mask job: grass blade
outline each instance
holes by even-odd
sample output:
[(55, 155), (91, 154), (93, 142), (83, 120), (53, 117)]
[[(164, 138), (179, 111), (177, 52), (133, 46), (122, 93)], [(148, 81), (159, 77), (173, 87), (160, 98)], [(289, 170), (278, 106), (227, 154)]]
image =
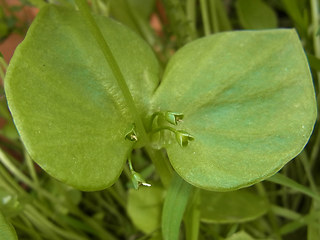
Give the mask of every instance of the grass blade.
[(192, 192), (193, 187), (188, 183), (184, 181), (181, 177), (175, 174), (173, 178), (166, 197), (164, 204), (162, 215), (162, 229), (163, 239), (168, 240), (179, 240), (179, 232), (182, 219), (190, 196)]

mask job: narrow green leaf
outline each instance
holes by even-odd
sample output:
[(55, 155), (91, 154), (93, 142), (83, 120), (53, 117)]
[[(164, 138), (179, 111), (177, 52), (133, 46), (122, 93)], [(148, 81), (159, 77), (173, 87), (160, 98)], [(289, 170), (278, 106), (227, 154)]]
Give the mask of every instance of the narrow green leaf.
[(192, 185), (191, 185), (186, 182), (176, 174), (175, 174), (173, 178), (165, 199), (164, 205), (162, 213), (162, 232), (164, 240), (179, 240), (179, 235), (180, 227), (184, 212), (186, 208), (188, 201), (193, 189)]
[(223, 0), (215, 0), (216, 12), (217, 16), (219, 20), (220, 30), (223, 31), (227, 31), (232, 30), (231, 22), (230, 21), (228, 17), (226, 9), (222, 1)]
[(288, 234), (294, 232), (303, 227), (307, 225), (308, 227), (312, 226), (316, 228), (319, 228), (318, 222), (318, 218), (320, 213), (320, 211), (314, 211), (296, 220), (288, 222), (287, 224), (283, 225), (280, 229), (280, 233), (283, 235)]
[(305, 18), (305, 14), (304, 9), (305, 11), (307, 1), (303, 0), (281, 0), (283, 6), (288, 14), (296, 24), (297, 26), (305, 31), (307, 31), (309, 22), (309, 20), (306, 16)]
[(308, 232), (308, 240), (319, 240), (320, 238), (320, 230), (319, 225), (320, 227), (320, 214), (319, 210), (320, 208), (319, 202), (313, 201), (312, 207), (310, 209), (310, 213), (315, 212), (317, 212), (317, 216), (314, 222), (308, 224), (307, 228)]
[(193, 185), (209, 190), (221, 191), (232, 190), (251, 185), (273, 175), (302, 150), (311, 135), (317, 114), (314, 89), (309, 67), (302, 46), (295, 30), (270, 30), (266, 31), (244, 31), (220, 33), (194, 41), (180, 49), (170, 60), (164, 73), (163, 80), (154, 95), (153, 102), (154, 108), (159, 111), (170, 111), (184, 113), (184, 118), (177, 128), (189, 132), (195, 139), (183, 148), (178, 146), (174, 139), (174, 135), (168, 136), (168, 141), (164, 146), (167, 150), (171, 164), (180, 176)]
[(201, 191), (201, 221), (208, 223), (217, 223), (221, 224), (232, 223), (239, 223), (253, 220), (260, 217), (266, 213), (269, 208), (269, 204), (267, 199), (262, 197), (247, 189), (236, 190), (238, 191), (226, 192), (222, 192)]
[(243, 28), (248, 29), (259, 29), (276, 28), (277, 26), (277, 17), (273, 9), (267, 5), (267, 4), (260, 0), (237, 0), (236, 4), (236, 8), (239, 19), (241, 24)]
[[(25, 39), (15, 52), (8, 69), (5, 81), (5, 89), (9, 107), (14, 119), (15, 124), (30, 156), (45, 170), (57, 179), (82, 190), (97, 190), (105, 188), (113, 184), (122, 171), (128, 152), (133, 143), (125, 139), (125, 135), (130, 129), (135, 119), (132, 115), (114, 76), (96, 40), (88, 30), (88, 26), (77, 11), (57, 6), (50, 5), (42, 8), (29, 30)], [(139, 112), (135, 112), (145, 121), (151, 96), (158, 84), (159, 65), (149, 46), (134, 33), (119, 23), (104, 17), (94, 18), (108, 42), (129, 88)]]
[(18, 238), (15, 231), (13, 227), (5, 218), (0, 211), (0, 235), (1, 239), (10, 240), (18, 240)]
[(307, 187), (303, 185), (298, 183), (282, 174), (279, 173), (267, 179), (269, 181), (285, 186), (302, 193), (315, 199), (319, 201), (320, 201), (320, 195), (314, 192), (310, 189)]

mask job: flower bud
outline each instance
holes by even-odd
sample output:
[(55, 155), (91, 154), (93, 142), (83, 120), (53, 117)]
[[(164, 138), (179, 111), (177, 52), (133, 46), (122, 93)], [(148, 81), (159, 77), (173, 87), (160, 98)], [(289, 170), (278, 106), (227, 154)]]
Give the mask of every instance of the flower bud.
[(179, 144), (181, 147), (185, 147), (187, 146), (189, 141), (193, 141), (194, 139), (194, 137), (188, 133), (182, 130), (177, 130), (175, 133), (176, 139)]
[(170, 112), (165, 112), (164, 114), (166, 121), (167, 121), (172, 124), (175, 125), (177, 125), (179, 121), (181, 121), (183, 119), (184, 115), (182, 113)]
[(131, 171), (132, 176), (131, 179), (132, 182), (135, 189), (138, 190), (139, 186), (141, 185), (149, 187), (152, 185), (147, 183), (146, 183), (145, 179), (141, 176), (142, 175), (134, 171)]
[(131, 130), (126, 134), (125, 139), (127, 139), (127, 140), (135, 142), (138, 141), (137, 135), (135, 129), (135, 124), (133, 124), (133, 126)]

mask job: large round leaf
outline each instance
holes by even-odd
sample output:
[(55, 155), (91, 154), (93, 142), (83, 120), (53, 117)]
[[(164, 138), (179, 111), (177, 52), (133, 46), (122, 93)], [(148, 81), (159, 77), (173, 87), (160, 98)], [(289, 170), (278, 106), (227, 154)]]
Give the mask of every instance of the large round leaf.
[[(125, 139), (126, 134), (132, 126), (133, 120), (122, 94), (112, 73), (98, 45), (88, 29), (80, 14), (74, 10), (53, 6), (49, 6), (42, 9), (30, 29), (24, 41), (17, 49), (10, 64), (5, 81), (5, 90), (11, 112), (20, 135), (29, 153), (38, 164), (54, 177), (73, 186), (82, 190), (96, 190), (108, 187), (116, 180), (122, 170), (126, 157), (132, 143)], [(98, 25), (106, 38), (126, 80), (141, 116), (145, 118), (151, 96), (158, 84), (159, 65), (151, 50), (137, 35), (118, 23), (103, 17), (95, 17)]]
[(174, 141), (166, 146), (170, 160), (174, 168), (185, 180), (194, 185), (205, 189), (223, 191), (235, 189), (253, 184), (274, 174), (283, 166), (303, 149), (308, 140), (313, 128), (316, 116), (315, 96), (311, 77), (306, 58), (295, 30), (271, 30), (269, 31), (250, 31), (221, 33), (195, 41), (185, 46), (175, 54), (168, 64), (161, 84), (154, 96), (154, 108), (158, 110), (179, 112), (184, 113), (185, 117), (178, 128), (186, 131), (196, 138), (187, 147), (181, 148)]

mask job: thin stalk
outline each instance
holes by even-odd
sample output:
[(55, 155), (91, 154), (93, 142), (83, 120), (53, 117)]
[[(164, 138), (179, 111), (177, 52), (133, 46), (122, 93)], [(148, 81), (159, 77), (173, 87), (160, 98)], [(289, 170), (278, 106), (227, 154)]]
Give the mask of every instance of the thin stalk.
[[(277, 240), (281, 240), (282, 239), (280, 234), (279, 231), (278, 223), (276, 218), (273, 212), (272, 211), (268, 211), (268, 218), (274, 233)], [(256, 183), (255, 186), (259, 195), (265, 198), (268, 198), (268, 196), (267, 192), (262, 183)]]
[(39, 182), (37, 174), (35, 170), (35, 169), (33, 161), (30, 156), (25, 149), (24, 152), (25, 159), (29, 172), (32, 179), (35, 184), (35, 185), (39, 186)]
[[(67, 225), (63, 226), (59, 226), (62, 222), (58, 215), (53, 213), (53, 212), (45, 207), (41, 202), (37, 201), (35, 201), (33, 206), (29, 205), (27, 210), (31, 212), (32, 210), (32, 214), (44, 217), (45, 220), (46, 218), (46, 225), (55, 232), (60, 235), (63, 236), (68, 239), (81, 239), (86, 240), (86, 238), (85, 238), (77, 233), (76, 233), (69, 227)], [(38, 221), (41, 223), (42, 225), (42, 221)]]
[(177, 130), (171, 127), (167, 126), (163, 126), (156, 128), (151, 131), (150, 134), (151, 135), (152, 135), (160, 131), (164, 130), (168, 130), (174, 133), (177, 131)]
[(207, 36), (211, 34), (211, 30), (210, 23), (209, 19), (208, 10), (207, 0), (200, 0), (200, 4), (201, 10), (202, 19), (203, 23), (205, 36)]
[(16, 177), (23, 182), (44, 196), (46, 196), (48, 199), (55, 200), (58, 202), (58, 200), (54, 198), (51, 194), (32, 182), (32, 181), (21, 172), (10, 160), (9, 158), (1, 148), (0, 149), (0, 162)]
[(39, 214), (29, 205), (27, 206), (25, 206), (24, 214), (33, 224), (37, 229), (39, 231), (46, 235), (48, 238), (53, 239), (59, 239), (59, 237), (55, 231), (54, 231), (50, 222), (40, 214)]
[(301, 161), (305, 171), (307, 177), (310, 184), (310, 186), (313, 192), (318, 193), (317, 187), (311, 172), (310, 163), (310, 161), (305, 151), (305, 150), (300, 153), (299, 158)]
[[(320, 56), (320, 41), (318, 35), (317, 37), (317, 32), (319, 28), (319, 1), (317, 0), (310, 0), (311, 10), (312, 25), (313, 29), (312, 34), (314, 50), (314, 55), (319, 58)], [(319, 91), (320, 93), (320, 75), (319, 73), (317, 74), (318, 78), (318, 83)]]
[(122, 206), (120, 207), (126, 208), (126, 203), (113, 188), (107, 188), (109, 189), (105, 189), (111, 194), (111, 196), (117, 200), (117, 202)]
[(169, 163), (167, 159), (162, 155), (161, 150), (155, 150), (150, 147), (151, 146), (146, 146), (145, 149), (150, 158), (151, 160), (152, 158), (153, 164), (154, 164), (156, 169), (159, 174), (161, 181), (163, 184), (165, 188), (169, 187), (173, 174), (173, 172), (172, 168)]
[(218, 14), (218, 10), (216, 6), (216, 0), (210, 0), (209, 4), (210, 4), (211, 20), (213, 33), (216, 33), (220, 31), (219, 25)]
[(5, 71), (7, 69), (8, 65), (4, 59), (4, 58), (0, 56), (0, 65), (1, 67), (1, 64)]
[(44, 238), (40, 237), (39, 232), (36, 231), (28, 226), (26, 226), (26, 225), (22, 223), (18, 223), (17, 221), (13, 221), (12, 224), (16, 229), (21, 229), (23, 232), (27, 232), (29, 236), (27, 237), (32, 237), (33, 240), (41, 240)]
[(314, 166), (317, 161), (317, 156), (319, 155), (320, 145), (320, 126), (319, 128), (316, 134), (317, 134), (316, 137), (315, 141), (312, 148), (310, 158), (310, 168), (313, 169), (314, 169)]
[(13, 194), (17, 193), (21, 194), (24, 193), (24, 192), (17, 182), (13, 180), (12, 176), (10, 175), (2, 165), (0, 165), (0, 176), (2, 176), (5, 181), (1, 181), (2, 186), (9, 192)]
[(313, 29), (313, 36), (314, 52), (316, 57), (320, 57), (320, 43), (318, 38), (316, 35), (319, 28), (319, 1), (317, 0), (310, 0), (311, 9), (311, 13)]
[(0, 57), (0, 77), (3, 81), (4, 79), (6, 70), (8, 66), (3, 57), (1, 55)]
[(196, 0), (187, 0), (186, 3), (186, 16), (188, 20), (190, 23), (190, 27), (195, 35), (196, 36), (192, 36), (193, 38), (196, 37), (197, 33), (196, 22)]
[(116, 238), (108, 232), (99, 224), (93, 219), (90, 217), (89, 217), (81, 211), (78, 209), (75, 210), (77, 211), (73, 211), (74, 214), (80, 218), (90, 226), (97, 231), (100, 235), (101, 239), (114, 240), (116, 240)]

